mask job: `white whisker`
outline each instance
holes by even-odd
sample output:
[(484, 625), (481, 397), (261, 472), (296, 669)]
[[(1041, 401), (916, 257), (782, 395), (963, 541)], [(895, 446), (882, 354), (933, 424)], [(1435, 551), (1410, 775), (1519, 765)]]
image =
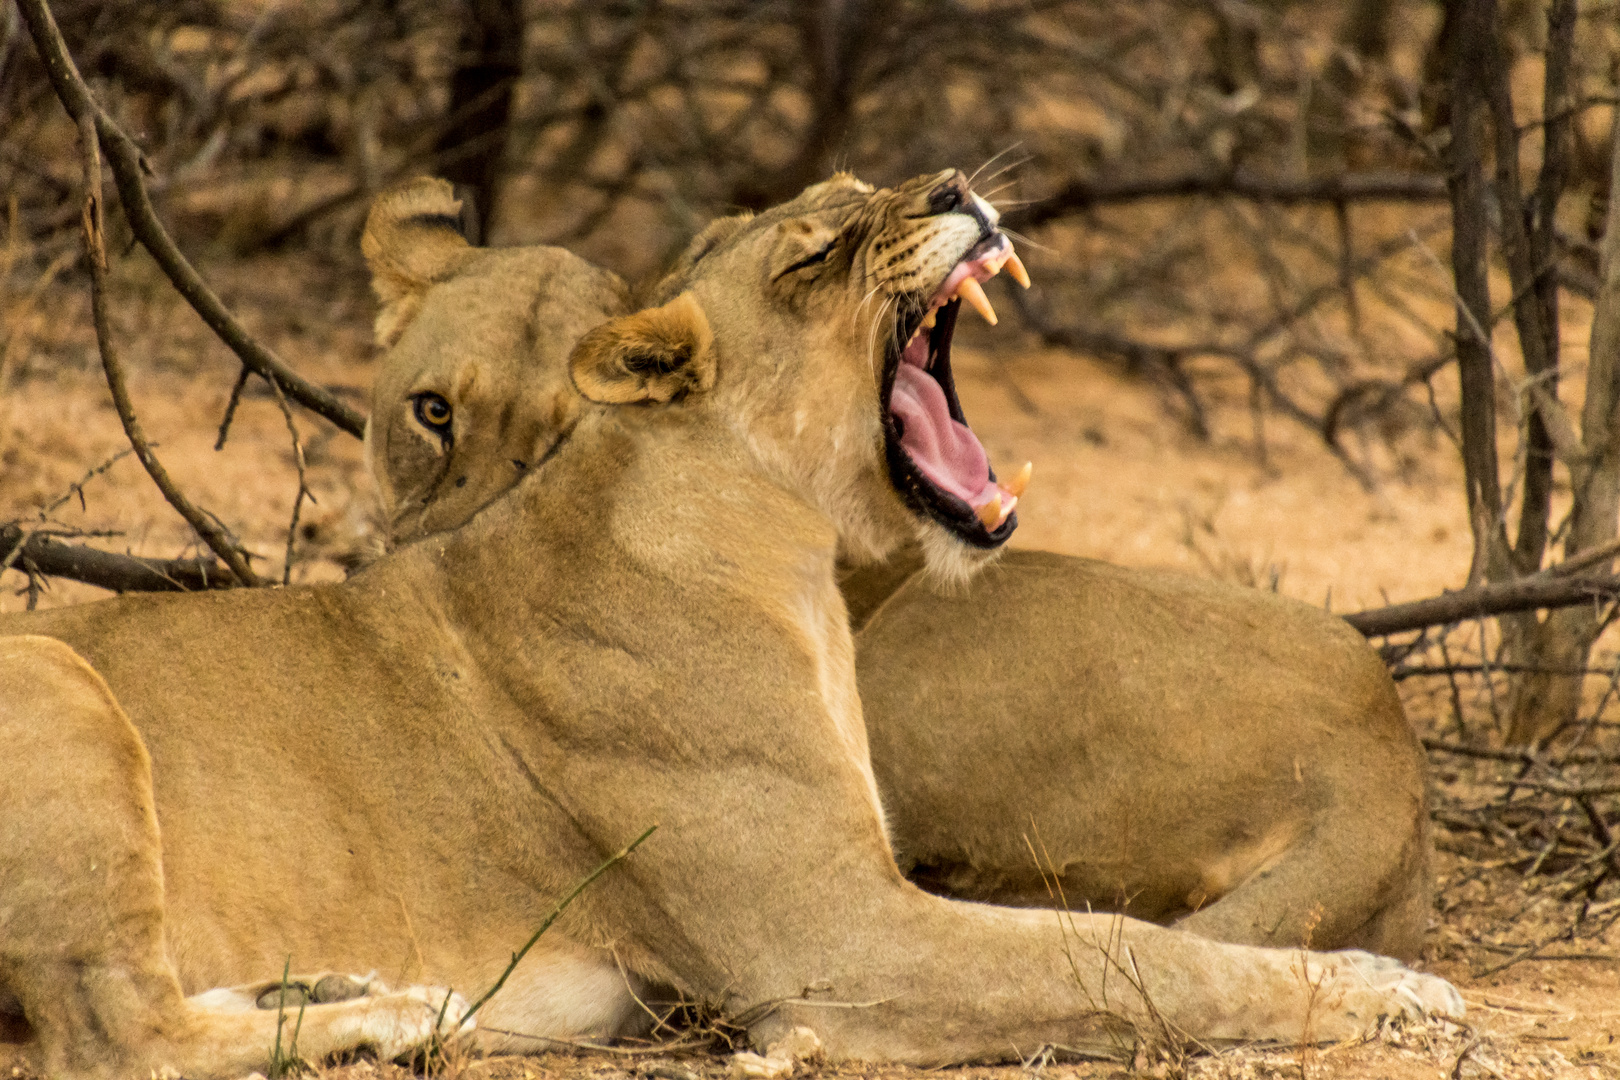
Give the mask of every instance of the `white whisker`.
[[(999, 158), (1011, 152), (1022, 145), (1022, 141), (1016, 141), (990, 157), (969, 176), (968, 183), (970, 187), (977, 179), (981, 173)], [(1012, 166), (1008, 165), (987, 179), (991, 179)], [(1028, 161), (1030, 157), (1026, 156), (1018, 164)]]
[(1033, 160), (1033, 155), (1027, 155), (1015, 161), (1010, 161), (999, 169), (984, 178), (986, 184), (1009, 171)]
[(868, 351), (869, 367), (870, 373), (875, 377), (879, 371), (876, 356), (885, 322), (885, 315), (890, 305), (896, 303), (897, 298), (892, 295), (886, 298), (876, 313), (872, 326), (872, 333)]
[(1055, 252), (1055, 248), (1041, 243), (1024, 234), (1012, 229), (1003, 227), (999, 230), (1022, 245), (1026, 245), (1045, 252)]
[(882, 286), (882, 282), (873, 286), (863, 298), (857, 306), (851, 319), (858, 318), (860, 311), (866, 304), (878, 291)]

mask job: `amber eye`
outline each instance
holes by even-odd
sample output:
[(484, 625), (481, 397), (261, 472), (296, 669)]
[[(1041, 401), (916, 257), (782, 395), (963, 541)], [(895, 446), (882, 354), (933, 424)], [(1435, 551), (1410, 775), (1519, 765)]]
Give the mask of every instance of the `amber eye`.
[(437, 393), (425, 392), (414, 396), (414, 415), (417, 421), (430, 430), (441, 435), (448, 435), (452, 417), (452, 407), (446, 399)]

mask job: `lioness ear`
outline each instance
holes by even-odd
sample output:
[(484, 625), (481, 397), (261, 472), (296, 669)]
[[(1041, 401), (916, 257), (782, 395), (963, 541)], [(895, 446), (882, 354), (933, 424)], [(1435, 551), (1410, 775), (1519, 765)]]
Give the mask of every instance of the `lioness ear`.
[(454, 198), (452, 186), (441, 178), (420, 177), (380, 194), (372, 204), (360, 245), (372, 273), (372, 287), (383, 305), (373, 325), (376, 342), (383, 347), (391, 346), (415, 317), (428, 286), (453, 274), (474, 251), (459, 231), (461, 201)]
[(575, 386), (586, 399), (605, 404), (665, 403), (695, 392), (705, 392), (713, 386), (716, 372), (712, 333), (705, 313), (690, 292), (684, 292), (663, 306), (614, 319), (587, 333), (573, 349), (568, 367)]

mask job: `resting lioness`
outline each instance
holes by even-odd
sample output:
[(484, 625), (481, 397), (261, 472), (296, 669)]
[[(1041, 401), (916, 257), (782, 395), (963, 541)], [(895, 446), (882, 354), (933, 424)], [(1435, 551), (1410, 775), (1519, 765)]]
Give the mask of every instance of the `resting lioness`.
[[(875, 773), (896, 855), (909, 878), (938, 893), (1001, 904), (1048, 905), (1054, 902), (1030, 844), (1060, 873), (1067, 903), (1132, 914), (1238, 943), (1363, 948), (1407, 959), (1418, 956), (1431, 906), (1424, 757), (1382, 665), (1355, 631), (1317, 609), (1250, 589), (1037, 552), (1010, 551), (966, 587), (941, 594), (924, 580), (921, 551), (913, 545), (888, 561), (851, 572), (842, 585), (856, 633), (857, 676)], [(417, 332), (403, 341), (393, 306), (384, 309), (377, 336), (387, 351), (374, 388), (368, 455), (394, 539), (401, 542), (460, 523), (518, 479), (523, 461), (544, 453), (572, 418), (565, 355), (582, 334), (624, 308), (625, 289), (618, 279), (555, 247), (474, 251), (452, 230), (459, 204), (425, 182), (410, 190), (446, 224), (418, 241), (455, 267), (413, 301)], [(384, 200), (368, 233), (367, 251), (385, 253), (394, 218)], [(725, 220), (696, 243), (694, 255), (738, 223)], [(373, 258), (384, 296), (395, 288), (387, 263)], [(949, 364), (948, 342), (936, 351), (936, 370)]]
[[(1463, 1011), (1450, 985), (1375, 956), (1236, 946), (1123, 918), (992, 907), (930, 896), (899, 876), (883, 824), (853, 677), (853, 644), (833, 565), (840, 544), (877, 553), (920, 533), (932, 560), (963, 569), (1010, 535), (1012, 520), (980, 520), (990, 481), (954, 503), (886, 429), (899, 364), (914, 388), (950, 335), (949, 318), (910, 345), (928, 306), (958, 274), (986, 275), (1008, 243), (959, 173), (944, 173), (883, 191), (840, 178), (738, 228), (666, 285), (666, 303), (597, 327), (573, 351), (569, 375), (586, 398), (563, 436), (514, 489), (459, 528), (401, 548), (342, 585), (119, 599), (3, 620), (10, 654), (0, 668), (0, 721), (12, 759), (0, 797), (0, 984), (35, 1030), (39, 1060), (55, 1075), (141, 1074), (167, 1064), (190, 1076), (218, 1075), (267, 1058), (267, 1025), (244, 1022), (244, 994), (180, 998), (211, 985), (272, 984), (287, 956), (301, 970), (399, 968), (424, 983), (475, 990), (486, 986), (567, 886), (653, 822), (654, 838), (585, 891), (479, 1016), (479, 1046), (536, 1048), (535, 1038), (622, 1032), (645, 1015), (632, 993), (650, 980), (716, 1004), (765, 1044), (797, 1024), (816, 1030), (829, 1057), (928, 1063), (999, 1057), (1042, 1044), (1117, 1050), (1123, 1024), (1216, 1039), (1349, 1038), (1386, 1016)], [(301, 1029), (328, 1037), (364, 1000), (307, 1007)], [(405, 288), (423, 290), (440, 269), (404, 250)]]

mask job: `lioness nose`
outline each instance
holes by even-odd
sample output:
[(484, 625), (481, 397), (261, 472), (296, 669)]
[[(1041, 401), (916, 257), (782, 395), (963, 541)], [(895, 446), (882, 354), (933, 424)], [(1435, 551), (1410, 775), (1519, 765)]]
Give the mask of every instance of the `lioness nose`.
[(941, 214), (959, 209), (967, 199), (969, 188), (968, 178), (960, 170), (956, 170), (930, 193), (928, 200), (928, 209), (931, 214)]

